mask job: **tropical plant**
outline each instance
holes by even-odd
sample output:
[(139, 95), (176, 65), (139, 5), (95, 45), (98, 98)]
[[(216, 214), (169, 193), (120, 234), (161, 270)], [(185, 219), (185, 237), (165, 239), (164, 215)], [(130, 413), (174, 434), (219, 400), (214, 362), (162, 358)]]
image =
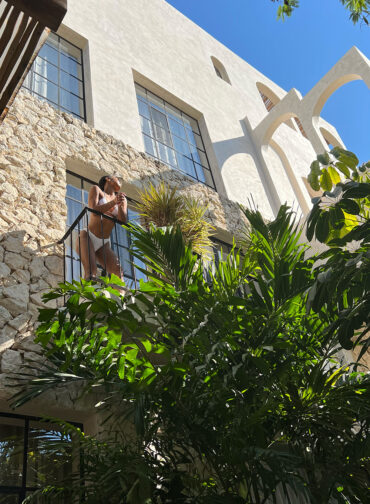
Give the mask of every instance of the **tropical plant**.
[[(327, 250), (318, 257), (318, 266), (315, 271), (316, 280), (309, 291), (308, 306), (318, 313), (323, 309), (331, 311), (333, 320), (330, 330), (338, 336), (340, 344), (347, 349), (352, 349), (355, 345), (360, 346), (360, 358), (369, 350), (370, 338), (364, 339), (369, 335), (370, 321), (370, 162), (358, 166), (358, 159), (353, 153), (335, 147), (331, 152), (318, 156), (311, 166), (311, 172), (308, 179), (314, 189), (324, 189), (323, 196), (313, 199), (314, 204), (307, 222), (307, 237), (310, 241), (313, 237), (329, 246)], [(346, 178), (343, 182), (343, 174)]]
[(210, 239), (211, 233), (214, 228), (206, 218), (207, 206), (203, 205), (200, 201), (190, 196), (185, 196), (179, 193), (178, 188), (170, 186), (162, 181), (159, 185), (150, 184), (139, 192), (139, 202), (137, 206), (140, 216), (142, 217), (143, 223), (147, 225), (151, 223), (158, 227), (171, 226), (179, 226), (187, 243), (191, 244), (194, 252), (209, 258), (209, 252), (212, 247), (212, 243)]
[[(129, 291), (125, 298), (119, 298), (107, 279), (100, 284), (85, 282), (61, 285), (44, 299), (67, 298), (63, 308), (41, 310), (38, 338), (49, 361), (30, 363), (36, 375), (14, 399), (14, 406), (20, 405), (51, 388), (73, 386), (81, 393), (99, 395), (98, 410), (110, 419), (103, 442), (80, 435), (84, 456), (84, 475), (74, 474), (71, 490), (74, 496), (82, 495), (86, 503), (240, 503), (256, 504), (305, 502), (314, 504), (366, 502), (369, 489), (369, 448), (370, 398), (369, 375), (352, 371), (349, 365), (340, 361), (336, 336), (329, 330), (333, 321), (331, 311), (306, 311), (306, 293), (315, 280), (313, 270), (315, 257), (306, 257), (306, 246), (300, 243), (300, 230), (288, 208), (282, 207), (274, 221), (266, 224), (258, 211), (244, 211), (251, 224), (250, 246), (243, 257), (235, 249), (210, 272), (211, 281), (204, 279), (202, 261), (193, 254), (180, 229), (130, 226), (135, 251), (148, 267), (148, 281), (141, 282), (139, 291)], [(116, 434), (125, 421), (135, 426), (135, 434), (122, 436)], [(64, 486), (46, 488), (49, 500)]]
[[(350, 14), (350, 18), (354, 24), (362, 20), (365, 24), (369, 24), (370, 6), (370, 0), (340, 0), (341, 4), (348, 10)], [(270, 0), (274, 2), (279, 2), (278, 13), (278, 18), (284, 19), (287, 15), (287, 17), (291, 16), (293, 12), (299, 5), (299, 0)]]

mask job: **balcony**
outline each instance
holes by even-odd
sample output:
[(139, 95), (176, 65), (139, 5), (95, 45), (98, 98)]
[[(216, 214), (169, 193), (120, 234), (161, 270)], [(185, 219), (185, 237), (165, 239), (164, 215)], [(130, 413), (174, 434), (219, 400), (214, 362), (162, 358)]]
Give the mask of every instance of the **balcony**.
[[(143, 263), (130, 254), (131, 240), (129, 232), (121, 226), (124, 224), (115, 218), (99, 212), (90, 208), (85, 207), (71, 224), (65, 234), (58, 243), (63, 246), (64, 269), (63, 274), (65, 282), (79, 281), (83, 278), (93, 280), (111, 273), (112, 267), (116, 266), (122, 278), (128, 288), (138, 288), (140, 278), (145, 279), (145, 275), (136, 269), (135, 265), (144, 267)], [(98, 250), (94, 250), (94, 241), (97, 237), (87, 232), (92, 214), (99, 216), (102, 232), (104, 221), (110, 221), (113, 225), (112, 231), (109, 238), (98, 238), (100, 241)], [(112, 250), (116, 258), (115, 264), (112, 264)]]

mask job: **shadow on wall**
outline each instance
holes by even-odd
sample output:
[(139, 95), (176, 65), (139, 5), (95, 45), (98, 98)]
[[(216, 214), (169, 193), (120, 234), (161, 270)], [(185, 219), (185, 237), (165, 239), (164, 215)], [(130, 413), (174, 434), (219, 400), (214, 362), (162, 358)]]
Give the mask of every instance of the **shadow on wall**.
[[(34, 344), (31, 338), (40, 307), (45, 307), (42, 298), (42, 294), (57, 286), (63, 279), (63, 264), (61, 256), (54, 250), (46, 256), (42, 251), (23, 245), (27, 234), (25, 230), (17, 230), (0, 235), (0, 337), (1, 373), (15, 372), (22, 363), (22, 351), (37, 352), (38, 347)], [(53, 301), (47, 304), (53, 307)]]
[[(228, 169), (225, 165), (229, 162), (231, 167), (231, 178), (238, 193), (237, 195), (229, 194), (229, 197), (241, 198), (245, 205), (252, 193), (255, 199), (260, 208), (267, 217), (273, 216), (273, 211), (276, 205), (276, 201), (279, 199), (270, 176), (262, 167), (258, 154), (252, 141), (251, 140), (245, 120), (240, 120), (241, 128), (244, 134), (242, 136), (216, 142), (213, 145), (223, 173)], [(230, 163), (231, 158), (240, 154), (245, 158), (237, 166)], [(225, 180), (231, 179), (229, 175), (226, 175)], [(234, 180), (237, 174), (238, 180)]]

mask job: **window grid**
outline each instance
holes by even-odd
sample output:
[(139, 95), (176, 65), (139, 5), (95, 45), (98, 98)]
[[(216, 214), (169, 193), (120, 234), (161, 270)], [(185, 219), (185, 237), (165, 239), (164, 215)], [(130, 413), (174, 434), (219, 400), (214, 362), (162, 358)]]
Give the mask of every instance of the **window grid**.
[[(28, 484), (29, 476), (29, 470), (30, 450), (32, 447), (30, 436), (31, 432), (37, 429), (42, 429), (43, 418), (27, 416), (11, 413), (4, 413), (0, 412), (0, 449), (4, 444), (5, 450), (7, 441), (14, 443), (14, 433), (10, 439), (3, 437), (2, 427), (9, 426), (19, 427), (20, 430), (23, 430), (23, 439), (18, 439), (23, 448), (21, 452), (14, 452), (13, 455), (20, 455), (19, 461), (21, 466), (19, 476), (20, 484), (10, 485), (9, 482), (1, 481), (1, 473), (0, 476), (0, 501), (11, 502), (21, 504), (29, 493), (37, 489), (39, 487)], [(82, 430), (84, 425), (75, 422), (68, 422)], [(39, 427), (32, 426), (33, 422), (41, 422)], [(48, 429), (48, 423), (45, 423), (45, 430), (52, 432), (53, 429)], [(4, 423), (7, 421), (11, 423)], [(19, 422), (13, 424), (12, 422)], [(7, 461), (9, 464), (9, 457)], [(8, 483), (4, 485), (3, 483)]]
[[(131, 240), (129, 233), (116, 223), (113, 229), (110, 237), (112, 249), (117, 255), (122, 266), (125, 282), (128, 287), (138, 287), (140, 277), (145, 280), (145, 275), (137, 270), (132, 263), (144, 268), (144, 264), (130, 254)], [(83, 209), (88, 206), (88, 191), (91, 186), (97, 183), (79, 175), (71, 171), (67, 170), (67, 187), (66, 200), (68, 212), (67, 215), (67, 230)], [(80, 258), (74, 248), (73, 243), (67, 243), (65, 256), (66, 276), (66, 281), (76, 280), (80, 280)], [(134, 200), (127, 198), (130, 208), (128, 208), (128, 221), (135, 222), (138, 218), (136, 211), (132, 208), (134, 205)], [(77, 230), (81, 230), (87, 227), (87, 221), (85, 217)], [(80, 193), (79, 197), (71, 195), (72, 189), (77, 189)], [(68, 177), (73, 177), (73, 183), (68, 183)]]
[(142, 131), (146, 153), (164, 163), (215, 190), (215, 185), (208, 158), (200, 132), (198, 122), (177, 108), (135, 83), (139, 110), (142, 126)]
[[(38, 54), (22, 86), (38, 98), (47, 102), (58, 110), (64, 111), (71, 114), (77, 118), (86, 121), (86, 107), (84, 83), (84, 71), (82, 50), (67, 40), (51, 32), (48, 38)], [(46, 87), (57, 86), (57, 99), (56, 101), (47, 96), (47, 92), (43, 94), (37, 90), (37, 86), (34, 84), (35, 80), (35, 76), (41, 79), (47, 83)], [(79, 113), (71, 107), (63, 106), (61, 96), (63, 92), (75, 98), (79, 106), (80, 111), (82, 106), (82, 113)], [(57, 82), (38, 72), (37, 67), (41, 61), (44, 65), (57, 73)], [(77, 93), (63, 85), (61, 81), (64, 75), (69, 77), (72, 82), (76, 81), (79, 93)], [(61, 59), (62, 57), (73, 63), (78, 70), (74, 73), (69, 72), (66, 68), (61, 66)], [(45, 56), (43, 51), (45, 47), (57, 52), (57, 65)], [(69, 55), (61, 45), (70, 48), (71, 52)], [(72, 55), (72, 49), (79, 54), (78, 58)]]

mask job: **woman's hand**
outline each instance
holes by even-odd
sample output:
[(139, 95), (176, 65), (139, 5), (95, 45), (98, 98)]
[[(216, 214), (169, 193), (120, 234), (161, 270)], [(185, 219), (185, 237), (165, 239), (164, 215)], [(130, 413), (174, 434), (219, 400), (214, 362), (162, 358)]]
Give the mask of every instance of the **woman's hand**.
[(126, 200), (126, 195), (123, 193), (118, 193), (116, 197), (116, 201), (118, 206), (121, 206), (125, 204)]

